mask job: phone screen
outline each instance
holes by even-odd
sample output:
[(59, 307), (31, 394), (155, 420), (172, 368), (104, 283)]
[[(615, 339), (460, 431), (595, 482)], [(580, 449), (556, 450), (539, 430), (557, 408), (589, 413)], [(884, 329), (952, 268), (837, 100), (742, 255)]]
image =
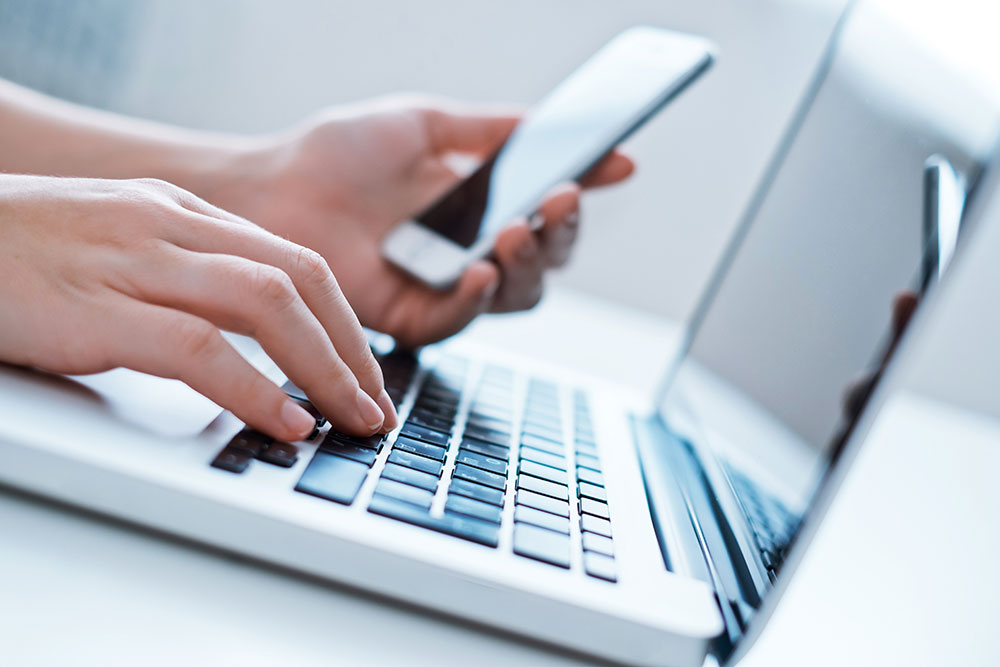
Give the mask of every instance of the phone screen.
[(683, 75), (691, 71), (691, 62), (653, 43), (618, 38), (609, 43), (555, 89), (526, 116), (499, 150), (478, 167), (470, 176), (414, 220), (467, 249), (484, 237), (491, 238), (516, 217), (530, 215), (549, 189), (558, 183), (578, 179), (630, 131), (667, 99), (673, 89), (684, 87)]

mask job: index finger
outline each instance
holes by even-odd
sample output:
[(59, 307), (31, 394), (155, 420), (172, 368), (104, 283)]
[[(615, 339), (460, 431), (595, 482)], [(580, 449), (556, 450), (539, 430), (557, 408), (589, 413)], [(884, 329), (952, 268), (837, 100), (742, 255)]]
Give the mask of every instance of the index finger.
[(177, 244), (189, 250), (200, 252), (235, 255), (282, 269), (291, 279), (303, 300), (327, 333), (337, 353), (355, 376), (361, 388), (377, 403), (385, 416), (384, 430), (396, 427), (397, 419), (394, 407), (385, 389), (381, 369), (373, 355), (361, 325), (326, 262), (318, 253), (281, 238), (235, 216), (220, 220), (206, 214), (191, 212), (195, 222), (202, 222), (171, 231)]

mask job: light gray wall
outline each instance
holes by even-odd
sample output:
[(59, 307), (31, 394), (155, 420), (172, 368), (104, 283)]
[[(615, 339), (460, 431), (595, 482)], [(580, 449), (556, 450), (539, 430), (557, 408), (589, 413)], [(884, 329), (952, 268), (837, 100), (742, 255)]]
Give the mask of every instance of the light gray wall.
[[(711, 73), (637, 136), (628, 147), (639, 160), (639, 171), (629, 184), (587, 199), (582, 238), (573, 264), (555, 280), (663, 315), (687, 315), (785, 124), (845, 0), (699, 0), (659, 2), (648, 0), (509, 0), (489, 3), (451, 0), (357, 2), (309, 0), (149, 0), (0, 0), (0, 51), (2, 73), (85, 102), (191, 126), (253, 131), (277, 127), (325, 105), (401, 90), (418, 90), (477, 100), (535, 101), (615, 32), (635, 23), (649, 23), (707, 35), (719, 44), (719, 59)], [(83, 25), (56, 61), (34, 58), (31, 42), (60, 47), (59, 23)], [(25, 38), (24, 23), (36, 26)], [(94, 48), (114, 52), (99, 57)]]

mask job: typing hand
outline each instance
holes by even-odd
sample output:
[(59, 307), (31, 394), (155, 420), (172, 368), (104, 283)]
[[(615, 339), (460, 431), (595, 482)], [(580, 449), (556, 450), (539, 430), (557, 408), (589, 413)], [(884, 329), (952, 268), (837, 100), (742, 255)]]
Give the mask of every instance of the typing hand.
[[(425, 207), (460, 179), (449, 165), (449, 156), (458, 153), (484, 158), (499, 146), (520, 119), (517, 112), (426, 100), (397, 98), (326, 112), (281, 135), (265, 140), (201, 193), (211, 201), (251, 219), (278, 234), (322, 253), (336, 273), (342, 288), (364, 325), (390, 334), (405, 345), (414, 346), (439, 340), (457, 332), (483, 311), (504, 312), (532, 307), (540, 299), (544, 272), (567, 261), (577, 233), (580, 186), (566, 183), (553, 189), (540, 208), (545, 223), (537, 233), (523, 220), (513, 221), (497, 238), (493, 261), (479, 261), (468, 268), (455, 288), (444, 293), (424, 287), (389, 265), (380, 255), (380, 241), (393, 226)], [(634, 164), (625, 156), (615, 151), (588, 174), (583, 188), (619, 182), (630, 174)]]
[(87, 374), (120, 366), (183, 381), (251, 425), (283, 440), (299, 440), (312, 430), (316, 421), (229, 346), (219, 329), (252, 335), (338, 429), (360, 435), (394, 427), (397, 418), (360, 326), (325, 261), (319, 255), (208, 204), (188, 192), (160, 181), (124, 181), (0, 175), (0, 359), (60, 373)]

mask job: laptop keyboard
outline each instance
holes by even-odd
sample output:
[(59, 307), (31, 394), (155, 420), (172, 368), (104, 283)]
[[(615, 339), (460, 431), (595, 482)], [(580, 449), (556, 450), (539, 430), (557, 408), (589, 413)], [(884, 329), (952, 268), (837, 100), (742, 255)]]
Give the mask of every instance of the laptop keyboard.
[(790, 542), (798, 527), (799, 519), (776, 498), (760, 489), (749, 477), (731, 466), (727, 466), (728, 473), (742, 505), (757, 544), (764, 564), (772, 576), (776, 575), (784, 559)]
[[(446, 357), (433, 368), (420, 375), (415, 358), (396, 353), (378, 357), (389, 394), (398, 410), (416, 379), (421, 383), (398, 436), (358, 438), (328, 430), (294, 490), (345, 505), (353, 505), (368, 478), (378, 473), (367, 508), (370, 513), (492, 548), (498, 548), (507, 523), (512, 523), (510, 548), (519, 556), (568, 570), (577, 562), (589, 576), (611, 582), (617, 581), (610, 513), (587, 400), (583, 391), (562, 392), (557, 384), (542, 379), (517, 377), (510, 369), (490, 365), (480, 370), (458, 357)], [(242, 472), (255, 460), (276, 465), (293, 465), (298, 453), (296, 446), (274, 441), (247, 429), (235, 437), (211, 464), (231, 472)], [(290, 383), (284, 389), (298, 401), (306, 398)], [(571, 549), (580, 550), (579, 558), (572, 558)]]

